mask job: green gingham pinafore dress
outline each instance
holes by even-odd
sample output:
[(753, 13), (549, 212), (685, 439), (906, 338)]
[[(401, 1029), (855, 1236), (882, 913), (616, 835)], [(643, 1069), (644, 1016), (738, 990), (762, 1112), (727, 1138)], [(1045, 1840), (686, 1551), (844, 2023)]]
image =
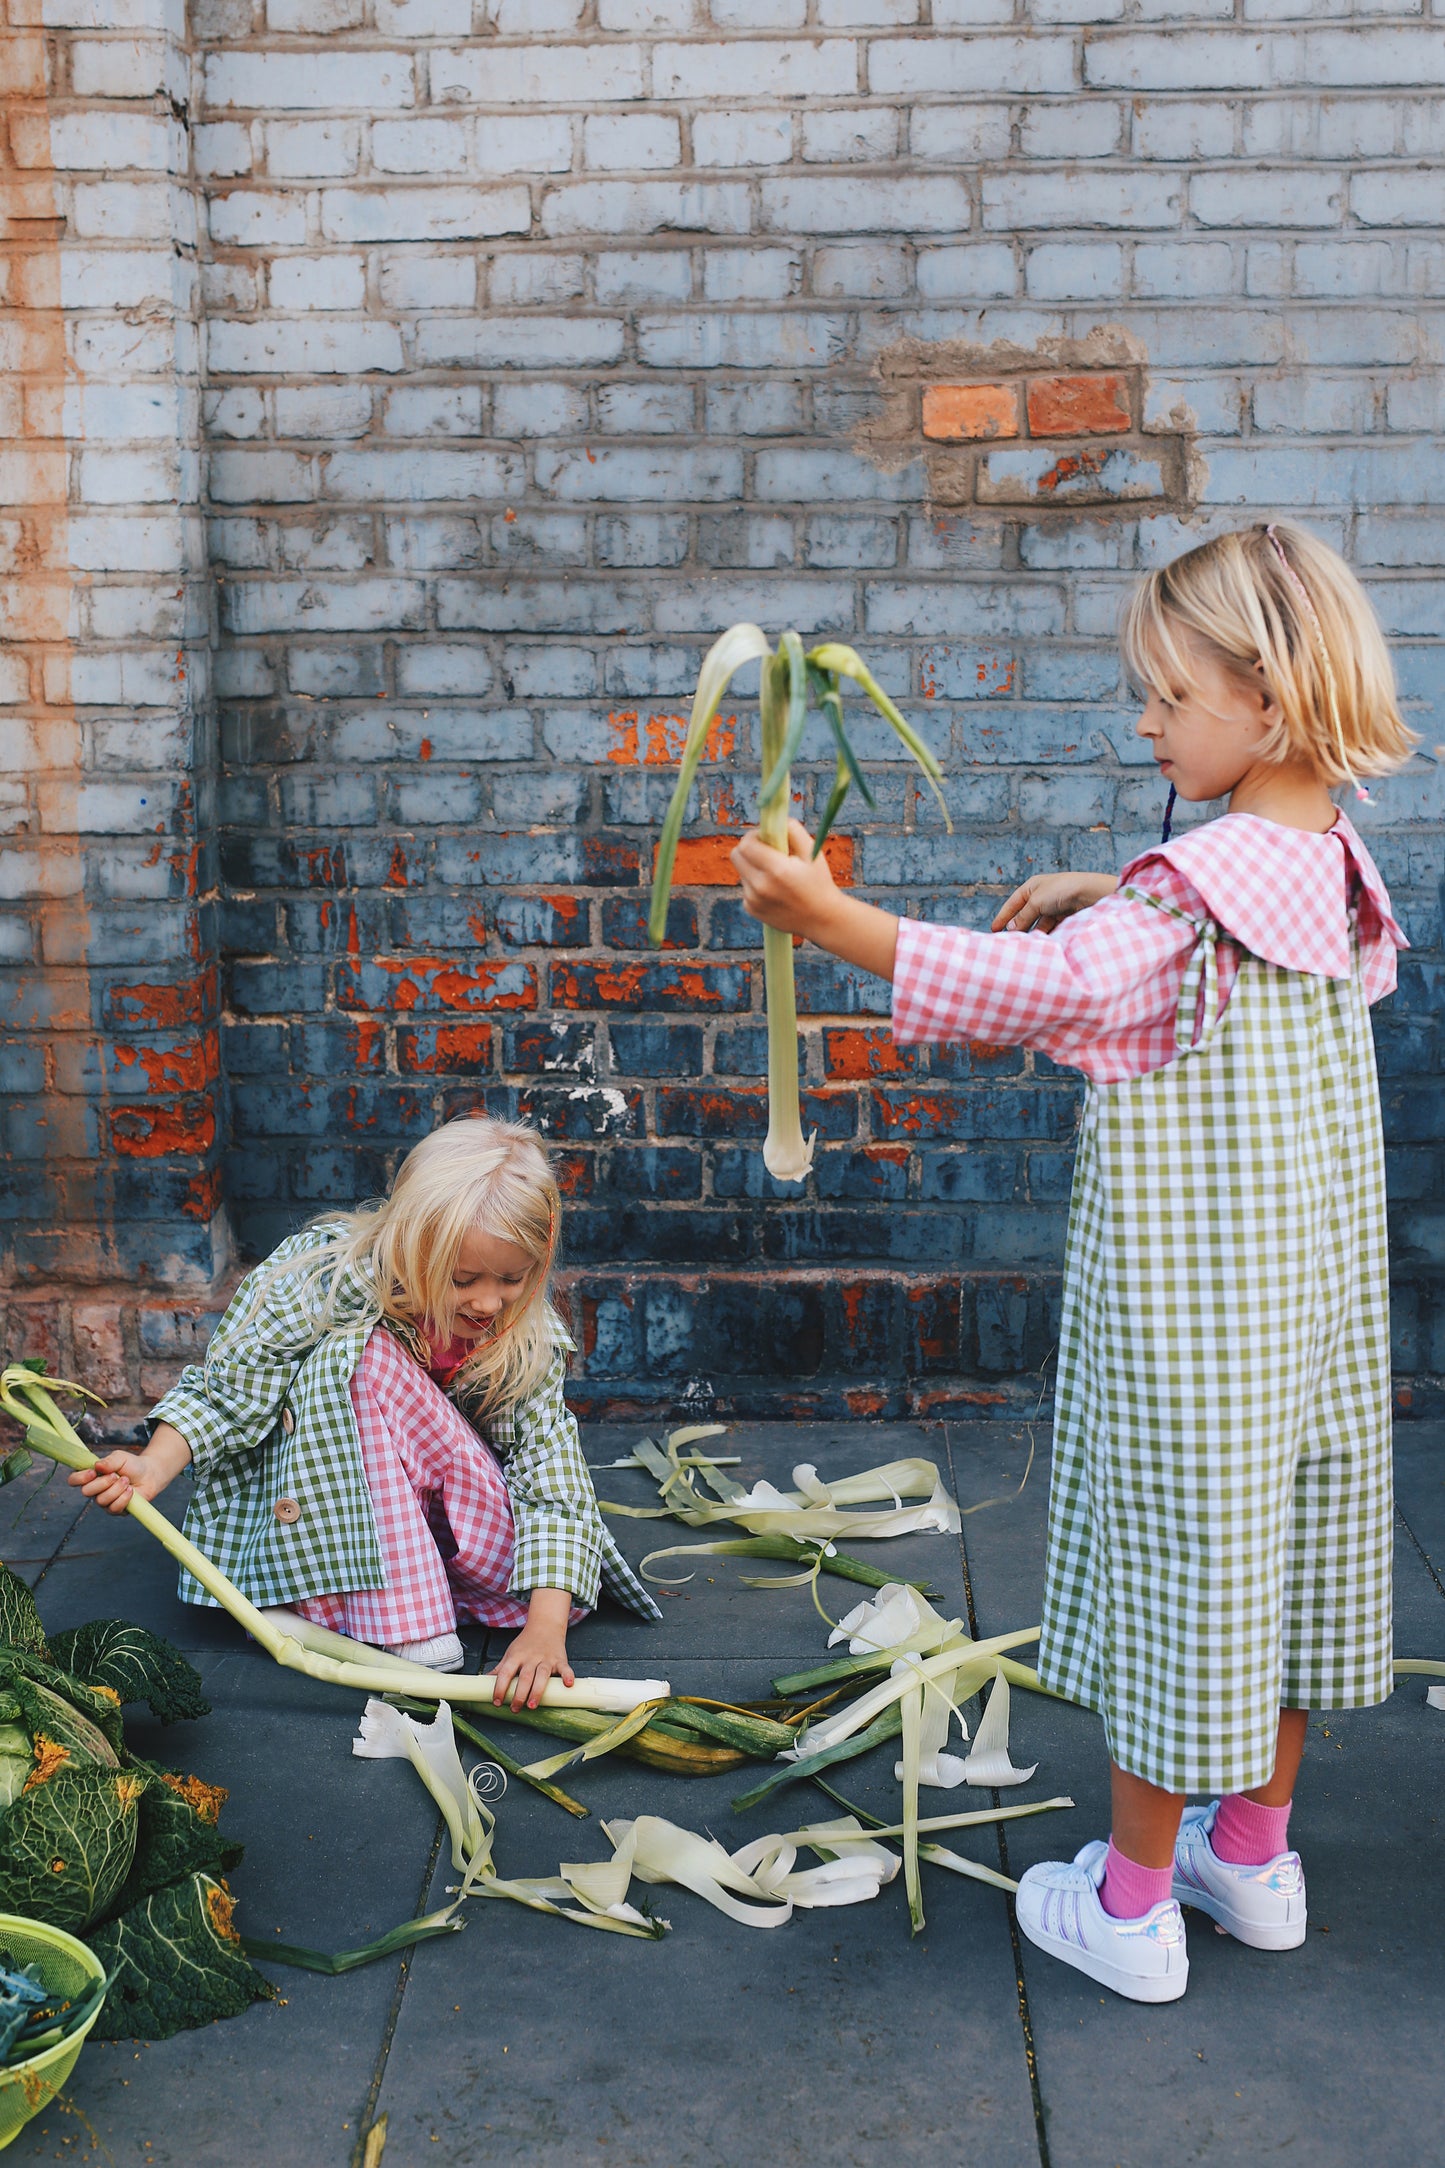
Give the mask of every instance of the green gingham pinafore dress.
[(1174, 1062), (1147, 1075), (1087, 1090), (1074, 1183), (1061, 1333), (1048, 1566), (1039, 1669), (1046, 1686), (1103, 1714), (1111, 1757), (1124, 1770), (1172, 1792), (1249, 1790), (1272, 1774), (1279, 1707), (1362, 1708), (1392, 1692), (1389, 1340), (1383, 1156), (1373, 1045), (1356, 939), (1348, 979), (1290, 971), (1243, 952), (1231, 996), (1220, 1013), (1216, 948), (1222, 929), (1204, 924), (1180, 994)]

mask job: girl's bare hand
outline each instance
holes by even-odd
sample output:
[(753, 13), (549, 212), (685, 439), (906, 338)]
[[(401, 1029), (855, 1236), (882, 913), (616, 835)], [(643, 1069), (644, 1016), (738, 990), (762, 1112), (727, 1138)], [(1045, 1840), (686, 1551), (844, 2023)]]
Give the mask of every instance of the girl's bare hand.
[(527, 1623), (509, 1645), (495, 1670), (494, 1701), (498, 1707), (510, 1700), (512, 1708), (537, 1707), (549, 1678), (556, 1677), (569, 1687), (576, 1681), (566, 1653), (566, 1633), (571, 1611), (571, 1597), (568, 1591), (538, 1588), (531, 1593)]
[(114, 1514), (126, 1513), (133, 1492), (148, 1500), (154, 1499), (170, 1479), (155, 1462), (149, 1460), (145, 1454), (118, 1450), (99, 1459), (92, 1470), (72, 1472), (68, 1479), (70, 1486), (80, 1488), (91, 1502)]
[(1013, 892), (991, 922), (994, 933), (1006, 930), (1052, 932), (1063, 919), (1089, 907), (1117, 889), (1117, 880), (1110, 875), (1070, 872), (1034, 877)]
[(787, 855), (763, 841), (757, 828), (747, 832), (730, 855), (740, 877), (745, 908), (761, 922), (800, 937), (816, 938), (836, 906), (838, 892), (824, 856), (813, 857), (813, 840), (799, 821), (789, 821)]

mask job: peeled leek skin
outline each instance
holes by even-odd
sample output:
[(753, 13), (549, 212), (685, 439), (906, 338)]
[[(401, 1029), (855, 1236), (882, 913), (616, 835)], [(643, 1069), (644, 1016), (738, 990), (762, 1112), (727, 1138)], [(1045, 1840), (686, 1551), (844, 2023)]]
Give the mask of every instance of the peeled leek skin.
[[(857, 685), (889, 724), (928, 779), (951, 831), (938, 763), (851, 647), (831, 641), (805, 653), (798, 633), (786, 631), (773, 651), (759, 627), (742, 623), (723, 633), (704, 657), (674, 792), (659, 839), (649, 918), (649, 940), (657, 948), (664, 939), (676, 849), (692, 784), (713, 724), (735, 671), (750, 661), (760, 662), (761, 782), (758, 830), (764, 842), (787, 853), (791, 766), (801, 743), (811, 697), (822, 711), (836, 744), (836, 777), (814, 842), (816, 856), (854, 783), (871, 805), (871, 792), (845, 730), (841, 689), (844, 678)], [(802, 1134), (797, 1068), (798, 1040), (792, 935), (767, 926), (762, 933), (768, 1033), (769, 1123), (762, 1156), (769, 1175), (781, 1182), (804, 1182), (813, 1165), (814, 1138)]]
[[(333, 1634), (290, 1612), (278, 1615), (256, 1608), (156, 1507), (133, 1491), (126, 1508), (279, 1665), (325, 1683), (376, 1694), (405, 1691), (420, 1699), (469, 1706), (492, 1706), (495, 1683), (493, 1676), (443, 1674)], [(26, 1445), (73, 1471), (90, 1471), (98, 1462), (57, 1406), (48, 1387), (94, 1400), (98, 1397), (64, 1380), (46, 1378), (24, 1364), (0, 1371), (0, 1409), (26, 1428)], [(666, 1697), (671, 1690), (665, 1681), (580, 1680), (570, 1689), (553, 1678), (543, 1691), (542, 1704), (625, 1714), (647, 1701)]]

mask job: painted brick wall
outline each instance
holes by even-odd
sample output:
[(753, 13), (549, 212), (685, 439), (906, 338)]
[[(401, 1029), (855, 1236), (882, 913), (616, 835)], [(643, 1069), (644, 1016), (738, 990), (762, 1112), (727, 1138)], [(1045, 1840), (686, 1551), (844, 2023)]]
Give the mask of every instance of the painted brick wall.
[[(532, 1116), (560, 1142), (572, 1202), (565, 1234), (593, 1404), (684, 1400), (845, 1410), (1034, 1398), (1051, 1343), (1078, 1087), (1046, 1061), (991, 1048), (895, 1053), (878, 986), (806, 953), (798, 965), (807, 1115), (820, 1137), (808, 1190), (776, 1188), (761, 1170), (764, 1052), (760, 952), (727, 881), (726, 848), (754, 800), (757, 726), (746, 696), (720, 727), (697, 794), (666, 951), (644, 948), (645, 881), (700, 652), (733, 619), (854, 638), (945, 761), (951, 837), (882, 732), (862, 728), (878, 809), (851, 807), (839, 867), (861, 891), (914, 913), (982, 925), (1017, 879), (1060, 864), (1113, 866), (1157, 830), (1159, 789), (1136, 749), (1111, 633), (1137, 570), (1261, 511), (1302, 517), (1344, 549), (1371, 584), (1425, 741), (1424, 756), (1358, 811), (1419, 947), (1378, 1033), (1392, 1142), (1400, 1366), (1420, 1407), (1445, 1363), (1440, 1312), (1440, 708), (1442, 273), (1445, 269), (1445, 30), (1423, 12), (1294, 0), (1033, 0), (197, 0), (174, 48), (194, 47), (193, 174), (209, 205), (201, 257), (209, 566), (215, 588), (226, 1203), (247, 1255), (329, 1201), (367, 1193), (441, 1113), (477, 1105)], [(797, 773), (805, 819), (832, 771), (820, 733)], [(117, 102), (136, 115), (159, 103), (140, 77)]]

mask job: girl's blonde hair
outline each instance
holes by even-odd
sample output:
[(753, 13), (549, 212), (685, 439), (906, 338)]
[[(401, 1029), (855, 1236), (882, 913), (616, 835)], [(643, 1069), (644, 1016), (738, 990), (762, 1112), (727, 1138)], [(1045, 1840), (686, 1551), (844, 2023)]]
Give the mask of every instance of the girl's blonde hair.
[(1223, 534), (1150, 573), (1130, 600), (1121, 632), (1125, 661), (1140, 682), (1171, 701), (1200, 690), (1191, 638), (1241, 680), (1268, 691), (1281, 716), (1261, 748), (1266, 759), (1305, 758), (1333, 785), (1389, 772), (1406, 762), (1417, 739), (1399, 716), (1392, 664), (1373, 609), (1353, 572), (1329, 545), (1295, 525), (1273, 522)]
[(545, 1376), (556, 1346), (548, 1300), (548, 1283), (557, 1248), (561, 1201), (547, 1154), (537, 1132), (523, 1124), (476, 1116), (450, 1120), (416, 1145), (402, 1162), (387, 1196), (346, 1214), (326, 1213), (318, 1223), (331, 1237), (324, 1246), (280, 1267), (286, 1277), (299, 1276), (312, 1300), (320, 1332), (352, 1327), (355, 1313), (341, 1317), (345, 1290), (360, 1281), (371, 1295), (375, 1317), (388, 1321), (423, 1362), (428, 1358), (422, 1328), (425, 1322), (450, 1335), (457, 1314), (453, 1277), (463, 1241), (473, 1230), (504, 1239), (525, 1251), (533, 1264), (520, 1298), (503, 1309), (494, 1332), (476, 1343), (452, 1383), (484, 1415), (515, 1404), (535, 1390)]

